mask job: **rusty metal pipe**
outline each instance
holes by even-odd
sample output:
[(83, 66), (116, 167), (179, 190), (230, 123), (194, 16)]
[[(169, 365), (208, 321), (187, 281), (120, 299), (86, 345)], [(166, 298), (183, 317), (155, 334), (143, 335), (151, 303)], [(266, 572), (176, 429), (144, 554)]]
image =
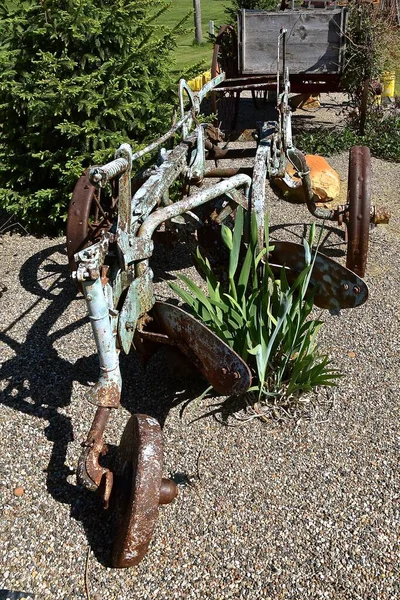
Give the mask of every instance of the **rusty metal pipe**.
[(253, 168), (251, 167), (227, 168), (217, 168), (210, 168), (206, 169), (204, 173), (204, 177), (209, 178), (215, 178), (232, 177), (240, 174), (244, 174), (251, 177), (253, 172)]
[(90, 446), (101, 438), (102, 438), (106, 426), (109, 420), (112, 408), (106, 407), (98, 407), (95, 414), (92, 424), (87, 436), (86, 445)]
[(91, 491), (96, 491), (104, 481), (103, 498), (107, 509), (113, 483), (113, 474), (109, 469), (100, 465), (99, 460), (100, 455), (104, 454), (106, 449), (104, 443), (103, 434), (111, 413), (112, 408), (100, 407), (97, 410), (90, 429), (85, 443), (83, 444), (84, 448), (79, 458), (77, 472), (78, 480), (83, 486)]

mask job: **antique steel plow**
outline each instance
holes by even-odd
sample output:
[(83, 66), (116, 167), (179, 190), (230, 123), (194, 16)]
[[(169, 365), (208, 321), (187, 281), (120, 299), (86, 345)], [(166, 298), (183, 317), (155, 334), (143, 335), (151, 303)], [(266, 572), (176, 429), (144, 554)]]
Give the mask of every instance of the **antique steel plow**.
[[(67, 248), (72, 274), (84, 296), (98, 353), (100, 372), (97, 383), (88, 390), (87, 399), (96, 406), (95, 416), (79, 460), (78, 479), (87, 489), (101, 492), (105, 507), (111, 506), (117, 515), (118, 525), (113, 547), (112, 562), (115, 567), (127, 567), (138, 563), (146, 552), (154, 530), (159, 505), (169, 503), (177, 494), (177, 487), (173, 480), (162, 477), (162, 437), (160, 425), (150, 416), (135, 413), (127, 422), (113, 468), (104, 467), (101, 457), (105, 451), (104, 434), (108, 421), (120, 403), (122, 380), (119, 361), (119, 351), (129, 352), (133, 348), (147, 358), (163, 344), (176, 346), (196, 367), (215, 390), (222, 395), (241, 395), (251, 386), (251, 372), (240, 357), (202, 324), (177, 306), (155, 300), (151, 262), (154, 246), (153, 236), (160, 228), (175, 233), (187, 222), (200, 231), (207, 226), (204, 213), (217, 225), (233, 215), (238, 205), (256, 214), (259, 230), (259, 244), (262, 244), (268, 178), (277, 173), (285, 174), (285, 161), (290, 160), (298, 170), (307, 198), (308, 207), (315, 216), (347, 222), (349, 234), (348, 265), (361, 272), (365, 261), (369, 224), (374, 212), (369, 205), (369, 154), (366, 148), (352, 149), (349, 203), (335, 211), (317, 208), (314, 202), (304, 157), (292, 144), (287, 75), (277, 78), (279, 119), (277, 123), (267, 123), (260, 126), (252, 176), (240, 173), (217, 174), (221, 180), (207, 187), (203, 185), (206, 177), (215, 175), (215, 167), (208, 167), (207, 158), (218, 156), (219, 151), (214, 130), (199, 122), (200, 104), (207, 94), (225, 78), (222, 73), (194, 94), (183, 79), (179, 85), (180, 119), (165, 135), (144, 149), (133, 154), (129, 145), (123, 144), (117, 151), (114, 160), (106, 165), (93, 167), (78, 180), (70, 204), (67, 227)], [(333, 310), (358, 306), (368, 298), (367, 286), (358, 275), (319, 253), (312, 276), (316, 305)], [(270, 258), (271, 263), (283, 266), (294, 275), (305, 266), (303, 246), (287, 242), (277, 242)], [(132, 177), (132, 167), (139, 158), (158, 149), (158, 158), (152, 167)], [(180, 182), (182, 195), (174, 201), (170, 193), (175, 182)], [(168, 150), (161, 146), (166, 142), (172, 142), (178, 132), (181, 140)], [(196, 186), (194, 194), (184, 195), (188, 186)], [(281, 32), (280, 41), (284, 48), (285, 33)]]

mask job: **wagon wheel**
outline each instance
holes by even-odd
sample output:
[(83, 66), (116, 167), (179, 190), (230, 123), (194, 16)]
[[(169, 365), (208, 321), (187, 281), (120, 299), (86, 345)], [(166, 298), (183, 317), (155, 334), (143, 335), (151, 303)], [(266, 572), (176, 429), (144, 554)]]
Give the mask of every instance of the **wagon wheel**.
[(162, 478), (162, 436), (160, 424), (154, 418), (140, 414), (135, 414), (129, 420), (124, 430), (118, 450), (114, 470), (114, 488), (113, 486), (115, 516), (117, 524), (112, 553), (112, 563), (114, 567), (130, 567), (138, 564), (147, 552), (154, 530), (158, 514), (158, 506), (172, 501), (177, 496), (177, 485), (171, 480)]
[(348, 213), (347, 230), (348, 244), (346, 266), (362, 278), (365, 273), (369, 241), (371, 198), (371, 168), (370, 151), (368, 147), (362, 146), (356, 146), (350, 149), (349, 162), (348, 187)]
[(90, 183), (87, 172), (78, 179), (74, 189), (68, 211), (67, 226), (66, 230), (67, 236), (67, 252), (69, 263), (71, 270), (76, 270), (76, 265), (74, 258), (74, 254), (84, 248), (94, 243), (100, 238), (102, 233), (108, 231), (111, 227), (116, 215), (117, 199), (117, 181), (112, 181), (112, 194), (107, 194), (105, 190), (97, 189)]
[[(238, 63), (237, 54), (237, 35), (232, 25), (224, 25), (220, 29), (214, 46), (211, 69), (212, 79), (222, 72), (226, 72), (226, 78), (229, 79), (237, 76), (237, 67)], [(221, 93), (215, 92), (211, 92), (211, 100), (212, 110), (217, 116), (217, 123), (214, 124), (222, 130), (228, 132), (233, 131), (236, 126), (240, 96), (240, 92), (230, 91)]]

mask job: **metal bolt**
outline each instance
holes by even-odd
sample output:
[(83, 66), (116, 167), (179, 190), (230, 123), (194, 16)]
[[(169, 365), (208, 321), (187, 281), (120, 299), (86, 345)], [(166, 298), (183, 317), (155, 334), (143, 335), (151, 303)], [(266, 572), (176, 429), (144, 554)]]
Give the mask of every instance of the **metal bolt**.
[(92, 295), (88, 294), (86, 297), (87, 301), (92, 301), (93, 298)]
[(223, 375), (227, 375), (228, 371), (226, 368), (223, 368), (222, 367), (221, 372)]
[(360, 289), (359, 286), (354, 286), (353, 290), (355, 294), (356, 294), (360, 293)]
[(240, 375), (239, 373), (235, 371), (233, 374), (233, 378), (236, 380), (240, 379)]
[(349, 289), (349, 285), (347, 283), (343, 283), (345, 284), (342, 284), (342, 289), (346, 291)]

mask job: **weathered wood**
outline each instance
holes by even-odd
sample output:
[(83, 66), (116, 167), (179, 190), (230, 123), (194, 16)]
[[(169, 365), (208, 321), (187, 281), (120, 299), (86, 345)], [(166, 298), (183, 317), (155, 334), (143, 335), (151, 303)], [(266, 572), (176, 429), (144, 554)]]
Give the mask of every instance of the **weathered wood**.
[(346, 15), (346, 8), (336, 9), (269, 12), (261, 11), (241, 10), (238, 17), (239, 43), (239, 73), (243, 75), (264, 74), (275, 74), (277, 69), (277, 42), (281, 28), (287, 28), (287, 44), (286, 63), (291, 74), (300, 73), (328, 73), (333, 74), (341, 71), (345, 40), (344, 36)]

